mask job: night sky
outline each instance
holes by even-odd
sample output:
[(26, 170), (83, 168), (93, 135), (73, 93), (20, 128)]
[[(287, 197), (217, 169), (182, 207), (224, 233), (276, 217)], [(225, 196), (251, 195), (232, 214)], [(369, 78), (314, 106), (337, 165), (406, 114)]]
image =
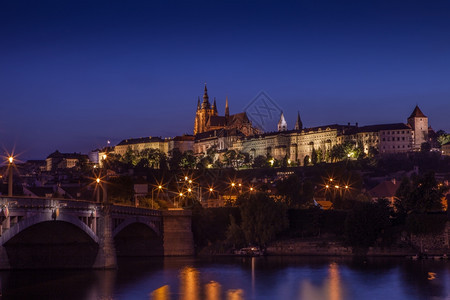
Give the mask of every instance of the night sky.
[(285, 114), (289, 127), (293, 128), (298, 110), (306, 127), (337, 123), (357, 122), (361, 125), (404, 122), (417, 104), (429, 118), (429, 124), (436, 130), (450, 131), (450, 1), (326, 1), (314, 0), (294, 2), (262, 1), (182, 1), (75, 1), (67, 0), (43, 1), (2, 0), (0, 4), (0, 97), (1, 101), (0, 144), (4, 150), (21, 153), (21, 159), (42, 159), (55, 150), (86, 153), (105, 144), (108, 139), (113, 145), (126, 138), (149, 136), (169, 137), (192, 132), (197, 100), (207, 82), (210, 98), (217, 97), (220, 115), (224, 113), (225, 95), (229, 98), (231, 114), (242, 111), (260, 91), (265, 91)]

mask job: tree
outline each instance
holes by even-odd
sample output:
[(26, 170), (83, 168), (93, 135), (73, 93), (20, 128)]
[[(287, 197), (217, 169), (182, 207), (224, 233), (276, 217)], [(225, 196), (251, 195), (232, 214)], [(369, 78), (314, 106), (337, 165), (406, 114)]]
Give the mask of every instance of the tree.
[(180, 168), (183, 155), (178, 148), (172, 149), (169, 155), (169, 160), (168, 165), (169, 163), (169, 169), (172, 171), (177, 170)]
[(252, 193), (250, 194), (242, 194), (238, 199), (242, 220), (241, 227), (247, 242), (253, 244), (263, 247), (279, 233), (288, 226), (287, 211), (286, 206), (282, 203), (277, 203), (265, 193)]
[(406, 178), (403, 179), (397, 192), (397, 201), (394, 203), (399, 213), (408, 214), (412, 212), (417, 212), (422, 213), (432, 211), (442, 210), (442, 204), (441, 200), (448, 189), (448, 187), (438, 184), (435, 178), (434, 172), (429, 172), (421, 176), (417, 176), (413, 178), (412, 182)]
[(304, 162), (303, 160), (304, 166), (308, 166), (310, 164), (310, 160), (311, 160), (309, 156), (310, 155), (306, 155), (304, 158)]
[(421, 149), (420, 151), (424, 153), (430, 152), (431, 148), (431, 144), (429, 142), (425, 142), (421, 144)]
[(348, 215), (345, 221), (345, 236), (348, 243), (352, 246), (366, 248), (372, 246), (375, 242), (390, 225), (390, 209), (387, 201), (380, 201), (376, 203), (364, 202), (358, 202), (353, 209)]
[(243, 232), (240, 226), (237, 224), (235, 219), (233, 215), (230, 215), (230, 224), (226, 232), (226, 242), (231, 245), (234, 247), (232, 248), (237, 248), (245, 245), (245, 237)]
[(293, 208), (298, 208), (306, 204), (312, 204), (312, 201), (314, 193), (314, 185), (309, 181), (302, 182), (298, 176), (294, 174), (283, 180), (276, 181), (276, 185), (277, 191), (279, 195), (283, 196), (288, 207)]
[(190, 150), (183, 153), (181, 158), (180, 165), (183, 169), (194, 169), (196, 165), (196, 158), (194, 155), (193, 151)]
[(318, 156), (317, 151), (313, 148), (311, 155), (311, 162), (313, 165), (317, 164), (318, 160)]
[(228, 166), (233, 166), (234, 163), (236, 159), (236, 155), (237, 155), (236, 151), (232, 150), (227, 150), (225, 154), (224, 155), (224, 163)]
[(256, 157), (253, 162), (253, 168), (263, 168), (268, 167), (268, 163), (266, 157), (260, 155)]

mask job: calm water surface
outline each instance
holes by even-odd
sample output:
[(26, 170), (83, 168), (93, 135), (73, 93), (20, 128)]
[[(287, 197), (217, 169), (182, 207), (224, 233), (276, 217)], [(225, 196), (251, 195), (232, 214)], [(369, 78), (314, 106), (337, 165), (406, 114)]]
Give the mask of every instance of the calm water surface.
[(332, 300), (353, 299), (450, 299), (450, 262), (429, 260), (415, 261), (400, 258), (359, 260), (338, 258), (302, 257), (283, 257), (249, 258), (228, 257), (229, 258), (162, 258), (147, 260), (138, 259), (119, 261), (119, 270), (99, 271), (16, 271), (0, 272), (2, 299), (170, 299), (181, 299), (185, 300), (202, 299), (326, 299)]

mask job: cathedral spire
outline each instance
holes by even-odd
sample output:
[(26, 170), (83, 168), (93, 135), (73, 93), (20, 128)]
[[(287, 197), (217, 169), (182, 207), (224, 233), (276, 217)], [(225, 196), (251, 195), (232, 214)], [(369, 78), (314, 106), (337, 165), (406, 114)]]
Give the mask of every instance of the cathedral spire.
[(280, 121), (279, 119), (278, 126), (278, 131), (286, 131), (287, 129), (287, 123), (284, 116), (283, 112), (281, 112)]
[(215, 114), (217, 115), (218, 111), (217, 112), (216, 97), (214, 97), (214, 101), (212, 106), (212, 110), (213, 109)]
[(198, 109), (199, 111), (201, 107), (200, 102), (200, 97), (198, 97), (197, 111)]
[(206, 83), (205, 83), (203, 99), (202, 108), (210, 108), (209, 97), (207, 92), (207, 88)]
[(229, 107), (228, 102), (228, 98), (226, 95), (225, 113), (225, 117), (228, 118), (229, 116)]
[(295, 126), (294, 130), (295, 128), (295, 130), (299, 130), (303, 129), (303, 125), (298, 111), (296, 123)]

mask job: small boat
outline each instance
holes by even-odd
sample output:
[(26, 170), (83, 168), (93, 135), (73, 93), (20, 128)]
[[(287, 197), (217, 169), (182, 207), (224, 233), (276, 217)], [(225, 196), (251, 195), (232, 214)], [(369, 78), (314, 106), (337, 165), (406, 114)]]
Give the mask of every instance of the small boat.
[(238, 250), (235, 250), (234, 253), (235, 255), (244, 256), (259, 256), (263, 255), (263, 253), (259, 247), (246, 247)]

